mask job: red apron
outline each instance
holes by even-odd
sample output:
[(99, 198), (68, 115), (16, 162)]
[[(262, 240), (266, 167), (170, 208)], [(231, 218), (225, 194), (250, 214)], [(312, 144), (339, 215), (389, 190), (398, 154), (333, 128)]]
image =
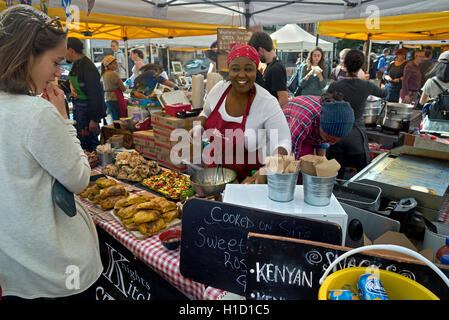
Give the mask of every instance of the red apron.
[[(222, 139), (222, 158), (223, 167), (235, 170), (236, 171), (238, 180), (240, 181), (250, 175), (252, 170), (258, 170), (262, 165), (259, 161), (256, 151), (256, 160), (254, 164), (248, 164), (249, 155), (248, 151), (244, 145), (244, 134), (240, 134), (242, 135), (233, 136), (232, 141), (228, 140)], [(244, 115), (241, 123), (225, 121), (221, 116), (219, 109), (232, 86), (230, 85), (223, 94), (209, 117), (207, 119), (205, 125), (205, 129), (215, 129), (219, 131), (222, 136), (226, 136), (225, 130), (240, 130), (244, 133), (246, 124), (247, 117), (250, 111), (252, 97), (255, 91), (255, 85), (251, 88), (245, 114)], [(231, 147), (233, 148), (233, 154), (232, 163), (227, 163), (225, 155), (226, 155), (226, 149)], [(237, 150), (241, 150), (242, 146), (244, 149), (244, 159), (242, 164), (237, 163)], [(211, 161), (213, 162), (207, 166), (212, 167), (217, 165), (215, 161)], [(214, 137), (211, 137), (210, 141), (212, 146), (212, 144)], [(213, 157), (213, 150), (210, 155)]]
[(117, 98), (117, 100), (119, 107), (119, 118), (124, 118), (128, 117), (127, 106), (127, 102), (124, 98), (123, 92), (122, 92), (120, 88), (118, 88), (114, 90), (105, 90), (105, 92), (111, 93), (109, 92), (114, 92)]
[(124, 118), (128, 117), (127, 106), (127, 104), (124, 98), (123, 93), (120, 89), (121, 88), (118, 88), (115, 90), (114, 91), (117, 97), (118, 102), (120, 109), (120, 117)]

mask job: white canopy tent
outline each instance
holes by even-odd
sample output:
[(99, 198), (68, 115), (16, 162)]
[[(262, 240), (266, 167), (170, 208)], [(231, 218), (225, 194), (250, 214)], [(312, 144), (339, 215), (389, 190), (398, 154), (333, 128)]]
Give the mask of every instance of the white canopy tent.
[[(413, 0), (249, 0), (243, 1), (219, 0), (96, 0), (92, 12), (112, 14), (177, 21), (247, 27), (261, 25), (266, 25), (282, 23), (301, 23), (347, 19), (364, 18), (372, 19), (378, 16), (390, 16), (415, 13), (449, 10), (449, 0), (423, 0), (419, 1)], [(72, 0), (72, 4), (83, 10), (87, 10), (87, 0)], [(50, 6), (60, 6), (60, 0), (50, 0)]]
[[(276, 40), (277, 45), (277, 49), (281, 51), (309, 51), (316, 47), (316, 37), (312, 35), (295, 24), (288, 24), (283, 27), (270, 35), (273, 40)], [(333, 43), (320, 39), (319, 38), (318, 46), (324, 51), (333, 51)]]

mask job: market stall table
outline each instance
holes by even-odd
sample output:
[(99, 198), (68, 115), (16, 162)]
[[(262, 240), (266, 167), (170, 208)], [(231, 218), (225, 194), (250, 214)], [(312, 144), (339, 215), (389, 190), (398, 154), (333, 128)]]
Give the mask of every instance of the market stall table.
[[(213, 299), (213, 295), (208, 296), (204, 294), (205, 288), (203, 284), (192, 281), (183, 277), (179, 271), (179, 249), (171, 251), (164, 248), (157, 235), (140, 240), (137, 239), (116, 220), (112, 219), (108, 221), (100, 216), (92, 215), (93, 219), (96, 224), (106, 231), (130, 251), (134, 255), (154, 270), (172, 285), (178, 289), (190, 299)], [(81, 200), (89, 210), (99, 210), (92, 204), (81, 197)]]

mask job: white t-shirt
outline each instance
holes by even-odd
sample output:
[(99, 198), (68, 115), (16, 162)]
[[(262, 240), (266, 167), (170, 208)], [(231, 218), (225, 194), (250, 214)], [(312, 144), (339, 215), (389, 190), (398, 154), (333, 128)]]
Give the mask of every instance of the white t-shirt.
[[(92, 285), (99, 277), (103, 269), (99, 252), (98, 236), (92, 219), (81, 203), (77, 202), (77, 214), (73, 217), (69, 217), (52, 201), (52, 187), (56, 179), (71, 192), (80, 192), (88, 186), (91, 169), (88, 160), (81, 147), (72, 120), (65, 120), (51, 103), (37, 96), (17, 95), (0, 92), (0, 204), (0, 282), (5, 296), (12, 295), (30, 299), (38, 297), (62, 297), (80, 293)], [(76, 277), (71, 280), (70, 275)]]
[(422, 88), (423, 92), (429, 96), (429, 98), (435, 98), (442, 92), (440, 88), (436, 85), (432, 79), (435, 79), (440, 85), (443, 89), (449, 89), (449, 82), (447, 83), (442, 82), (442, 81), (435, 77), (432, 78), (427, 80)]
[[(267, 150), (266, 154), (270, 155), (279, 147), (284, 147), (290, 154), (291, 150), (291, 137), (289, 128), (285, 117), (277, 99), (270, 94), (267, 90), (255, 83), (256, 93), (245, 126), (245, 146), (250, 153), (266, 146)], [(219, 99), (230, 84), (230, 82), (224, 80), (217, 83), (209, 92), (204, 103), (203, 110), (199, 116), (209, 117), (217, 104)], [(226, 111), (225, 105), (226, 97), (218, 110), (223, 120), (231, 122), (241, 123), (244, 116), (236, 117), (230, 116)], [(252, 132), (257, 139), (254, 143), (250, 142), (249, 138)]]

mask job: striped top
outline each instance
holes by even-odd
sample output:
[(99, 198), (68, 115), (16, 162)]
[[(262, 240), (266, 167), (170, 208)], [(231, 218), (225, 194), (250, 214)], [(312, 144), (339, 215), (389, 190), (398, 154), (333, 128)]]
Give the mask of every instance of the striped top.
[(324, 142), (321, 138), (319, 133), (321, 106), (319, 96), (297, 96), (288, 101), (282, 108), (290, 130), (292, 141), (292, 151), (295, 155), (295, 159), (299, 159), (302, 155), (303, 144), (308, 144), (314, 147), (317, 147)]

